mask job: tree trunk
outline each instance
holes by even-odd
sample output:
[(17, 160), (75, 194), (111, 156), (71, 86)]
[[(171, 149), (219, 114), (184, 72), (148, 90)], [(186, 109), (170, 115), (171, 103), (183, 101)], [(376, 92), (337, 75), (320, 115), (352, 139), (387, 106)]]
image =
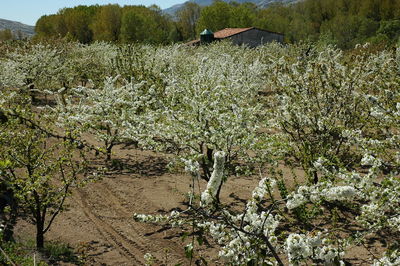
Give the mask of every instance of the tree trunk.
[(111, 155), (113, 146), (111, 143), (106, 149), (106, 160), (107, 162), (111, 161)]
[[(40, 200), (38, 193), (34, 190), (33, 193), (35, 200), (35, 205), (36, 205), (33, 213), (35, 222), (36, 222), (36, 246), (38, 250), (43, 249), (44, 245), (44, 227), (46, 211), (46, 207), (42, 206), (42, 202)], [(32, 176), (31, 172), (29, 176)], [(42, 213), (42, 209), (43, 207), (43, 211)]]
[(318, 176), (317, 171), (315, 170), (313, 170), (313, 183), (316, 184), (317, 184), (319, 179)]
[[(203, 156), (202, 162), (201, 165), (202, 168), (204, 173), (204, 176), (202, 176), (202, 179), (206, 180), (208, 182), (211, 176), (211, 172), (210, 170), (212, 167), (214, 163), (213, 156), (213, 149), (211, 149), (206, 146), (206, 157)], [(202, 143), (201, 146), (203, 145)]]
[(213, 149), (211, 149), (207, 147), (206, 146), (207, 151), (206, 149), (207, 157), (209, 164), (210, 165), (212, 166), (214, 164), (213, 155)]
[(7, 195), (9, 200), (8, 202), (10, 209), (9, 217), (6, 221), (3, 234), (3, 240), (6, 241), (12, 241), (14, 240), (13, 235), (14, 231), (14, 227), (17, 221), (18, 213), (17, 204), (12, 191), (8, 191), (8, 195)]
[[(13, 232), (17, 217), (18, 216), (17, 211), (17, 205), (16, 200), (14, 196), (13, 190), (8, 188), (8, 184), (5, 182), (1, 182), (0, 185), (0, 220), (3, 227), (4, 225), (2, 237), (3, 241), (7, 242), (9, 241), (13, 241)], [(6, 208), (9, 208), (9, 211), (7, 213)]]
[(38, 221), (36, 225), (36, 231), (37, 229), (36, 236), (36, 245), (37, 249), (43, 249), (44, 247), (44, 224), (40, 221)]
[(33, 81), (29, 79), (27, 81), (29, 85), (28, 87), (28, 91), (30, 95), (32, 103), (35, 103), (36, 102), (35, 93), (33, 90), (35, 89), (35, 88), (34, 84), (31, 84)]
[(201, 163), (201, 167), (203, 170), (203, 175), (200, 177), (204, 180), (208, 182), (210, 178), (211, 175), (208, 164), (206, 161), (205, 157), (203, 157)]
[(219, 205), (220, 203), (220, 191), (221, 193), (222, 186), (224, 182), (222, 180), (221, 183), (217, 191), (216, 198), (216, 204)]
[(5, 113), (1, 110), (0, 111), (0, 123), (4, 123), (8, 122), (8, 118)]

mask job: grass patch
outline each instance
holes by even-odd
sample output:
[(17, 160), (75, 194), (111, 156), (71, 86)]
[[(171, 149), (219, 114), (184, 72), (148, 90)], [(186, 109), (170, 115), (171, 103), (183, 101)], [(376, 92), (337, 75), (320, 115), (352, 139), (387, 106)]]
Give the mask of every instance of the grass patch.
[(47, 242), (44, 247), (43, 252), (42, 250), (43, 255), (47, 258), (50, 264), (54, 264), (58, 262), (67, 262), (72, 263), (76, 265), (84, 265), (84, 261), (81, 257), (76, 255), (73, 248), (69, 245), (64, 243), (56, 242)]
[(28, 247), (20, 243), (10, 242), (1, 242), (0, 247), (1, 245), (2, 252), (0, 252), (0, 265), (9, 265), (30, 266), (35, 264), (35, 262), (37, 266), (44, 266), (48, 265), (47, 263), (38, 259), (34, 258), (35, 251), (30, 247)]
[(84, 256), (78, 256), (74, 249), (70, 245), (63, 243), (54, 241), (46, 242), (45, 243), (44, 249), (39, 252), (35, 249), (35, 241), (29, 240), (28, 241), (18, 242), (0, 242), (0, 247), (2, 251), (0, 249), (0, 265), (7, 265), (30, 266), (35, 265), (39, 266), (58, 265), (60, 262), (69, 263), (76, 265), (84, 265), (85, 261)]

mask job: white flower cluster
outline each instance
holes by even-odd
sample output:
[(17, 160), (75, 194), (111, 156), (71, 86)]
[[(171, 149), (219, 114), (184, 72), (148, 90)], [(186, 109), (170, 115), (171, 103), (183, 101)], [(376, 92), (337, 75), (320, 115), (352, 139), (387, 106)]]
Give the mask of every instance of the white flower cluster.
[(165, 65), (160, 63), (156, 68), (165, 68), (158, 73), (166, 85), (159, 121), (162, 121), (155, 131), (157, 137), (168, 140), (164, 142), (166, 146), (173, 142), (185, 152), (182, 157), (190, 155), (203, 156), (205, 148), (222, 151), (231, 155), (227, 159), (235, 157), (240, 158), (244, 156), (246, 151), (257, 142), (256, 136), (261, 134), (257, 132), (265, 112), (260, 102), (256, 100), (257, 91), (263, 87), (262, 78), (264, 71), (264, 65), (253, 56), (255, 51), (238, 49), (224, 44), (209, 49), (201, 46), (198, 50), (183, 51), (178, 47), (171, 47), (167, 49), (159, 49), (153, 54), (156, 62), (169, 62)]
[[(264, 263), (268, 265), (274, 264), (274, 260), (267, 255), (271, 255), (270, 251), (265, 242), (267, 240), (276, 248), (278, 247), (276, 238), (274, 233), (279, 224), (280, 216), (266, 211), (259, 211), (258, 206), (268, 192), (272, 192), (272, 185), (267, 178), (263, 178), (257, 187), (253, 190), (252, 197), (246, 204), (246, 211), (242, 214), (235, 214), (233, 215), (226, 211), (224, 213), (224, 220), (221, 220), (219, 224), (214, 222), (207, 222), (197, 224), (206, 231), (222, 246), (218, 256), (223, 258), (228, 262), (234, 265), (241, 265), (249, 262), (250, 260), (258, 258), (260, 263)], [(259, 250), (262, 250), (267, 253), (260, 257)]]
[(329, 239), (322, 238), (322, 234), (320, 231), (317, 235), (313, 235), (307, 234), (308, 235), (294, 233), (289, 235), (286, 240), (285, 249), (287, 252), (289, 261), (296, 266), (300, 262), (306, 261), (308, 259), (312, 259), (319, 260), (325, 263), (331, 263), (335, 260), (340, 261), (341, 265), (344, 264), (340, 259), (345, 254), (333, 246), (329, 244)]
[(133, 216), (134, 219), (141, 222), (148, 223), (160, 224), (167, 223), (171, 224), (173, 226), (177, 227), (183, 225), (184, 221), (180, 219), (180, 213), (177, 211), (173, 211), (168, 215), (151, 215), (139, 214), (135, 213)]
[(395, 214), (397, 215), (393, 217), (388, 219), (388, 225), (394, 229), (395, 231), (400, 232), (400, 216), (399, 214)]
[(329, 201), (351, 201), (357, 198), (358, 194), (357, 190), (354, 187), (350, 186), (335, 186), (330, 188), (322, 190), (322, 194), (321, 192), (322, 197)]
[(400, 265), (400, 251), (396, 250), (395, 251), (388, 253), (390, 254), (385, 254), (385, 256), (379, 259), (374, 261), (373, 266), (396, 266)]
[(289, 197), (287, 201), (286, 206), (289, 210), (296, 208), (308, 202), (308, 188), (304, 186), (302, 186), (298, 188), (298, 193), (292, 193)]
[(290, 194), (287, 201), (286, 206), (289, 210), (296, 208), (308, 202), (315, 203), (323, 199), (327, 201), (345, 201), (347, 202), (355, 200), (359, 197), (359, 193), (355, 187), (347, 185), (348, 186), (335, 186), (329, 182), (321, 182), (317, 185), (309, 186), (300, 186), (297, 191)]
[[(205, 221), (198, 217), (195, 222), (195, 226), (207, 233), (221, 246), (219, 256), (234, 265), (241, 265), (257, 258), (259, 262), (268, 265), (275, 265), (275, 261), (271, 256), (270, 250), (264, 241), (268, 240), (275, 249), (278, 245), (277, 238), (274, 233), (279, 224), (280, 216), (266, 211), (259, 211), (258, 204), (264, 199), (266, 194), (272, 191), (272, 186), (268, 179), (265, 178), (260, 181), (258, 186), (253, 190), (252, 197), (248, 202), (246, 206), (246, 212), (241, 214), (232, 214), (226, 210), (222, 213), (220, 218), (215, 221)], [(134, 218), (140, 221), (150, 223), (167, 223), (173, 226), (181, 226), (184, 224), (192, 224), (193, 220), (180, 215), (178, 212), (174, 212), (169, 215), (151, 215), (135, 214)], [(220, 153), (216, 156), (222, 161), (224, 153)], [(260, 257), (261, 249), (264, 255)]]
[(185, 167), (185, 171), (189, 173), (193, 176), (197, 178), (199, 177), (200, 166), (198, 162), (190, 159), (185, 160), (187, 159), (182, 158), (183, 163), (184, 161)]
[(103, 86), (97, 88), (79, 87), (72, 90), (74, 94), (66, 99), (64, 103), (60, 102), (58, 106), (51, 109), (58, 117), (58, 125), (65, 129), (72, 129), (79, 133), (87, 132), (93, 134), (97, 140), (104, 143), (104, 150), (110, 151), (115, 144), (125, 139), (140, 141), (147, 137), (147, 132), (151, 130), (151, 123), (146, 123), (147, 115), (141, 111), (146, 109), (152, 102), (152, 95), (144, 93), (145, 82), (134, 83), (121, 80), (119, 76), (112, 78), (110, 77), (105, 80)]
[(380, 160), (369, 154), (365, 154), (363, 158), (361, 160), (361, 165), (366, 166), (373, 166), (375, 168), (379, 167), (382, 164)]
[(296, 261), (300, 261), (309, 258), (312, 254), (312, 246), (310, 246), (308, 239), (305, 235), (299, 234), (290, 234), (286, 240), (286, 245), (285, 247), (287, 251), (288, 255), (289, 261), (293, 262)]
[(400, 206), (400, 182), (399, 178), (394, 177), (390, 177), (382, 181), (380, 185), (376, 186), (372, 181), (370, 184), (365, 185), (364, 191), (365, 197), (368, 201), (368, 202), (360, 207), (361, 211), (361, 215), (356, 218), (360, 223), (371, 231), (377, 231), (385, 227), (391, 228), (395, 232), (399, 232), (400, 227), (398, 215), (398, 209)]
[(40, 91), (51, 90), (57, 90), (62, 85), (62, 81), (68, 81), (68, 67), (62, 50), (50, 46), (50, 45), (37, 44), (33, 45), (29, 45), (26, 47), (18, 48), (5, 56), (9, 59), (0, 62), (0, 84), (9, 87), (19, 87), (26, 86), (26, 88), (34, 86), (34, 90)]
[(155, 259), (155, 258), (151, 253), (147, 253), (144, 255), (145, 265), (147, 266), (147, 265), (149, 266), (153, 264)]

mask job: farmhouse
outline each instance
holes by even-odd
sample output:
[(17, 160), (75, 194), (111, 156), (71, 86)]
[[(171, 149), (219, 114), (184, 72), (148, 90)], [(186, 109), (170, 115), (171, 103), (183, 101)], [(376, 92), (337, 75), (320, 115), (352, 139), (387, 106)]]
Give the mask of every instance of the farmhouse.
[(210, 43), (216, 41), (227, 39), (231, 40), (233, 44), (240, 45), (246, 45), (250, 47), (256, 47), (269, 42), (275, 41), (279, 43), (283, 43), (284, 35), (280, 33), (273, 32), (266, 30), (260, 29), (253, 27), (247, 28), (226, 28), (222, 30), (218, 31), (214, 33), (206, 28), (200, 35), (200, 39), (194, 40), (186, 44), (189, 45), (197, 45)]

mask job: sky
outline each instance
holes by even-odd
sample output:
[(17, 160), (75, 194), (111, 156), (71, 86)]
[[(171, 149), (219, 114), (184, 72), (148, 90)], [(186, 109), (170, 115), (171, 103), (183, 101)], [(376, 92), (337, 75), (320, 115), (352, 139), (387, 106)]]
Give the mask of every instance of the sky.
[(155, 4), (164, 9), (176, 4), (185, 2), (185, 0), (0, 0), (0, 18), (3, 19), (11, 20), (34, 26), (37, 20), (43, 15), (55, 14), (60, 9), (66, 7), (73, 7), (79, 5), (92, 5), (96, 4), (103, 5), (111, 3), (114, 4), (116, 3), (122, 6), (125, 5), (143, 5), (147, 6)]

